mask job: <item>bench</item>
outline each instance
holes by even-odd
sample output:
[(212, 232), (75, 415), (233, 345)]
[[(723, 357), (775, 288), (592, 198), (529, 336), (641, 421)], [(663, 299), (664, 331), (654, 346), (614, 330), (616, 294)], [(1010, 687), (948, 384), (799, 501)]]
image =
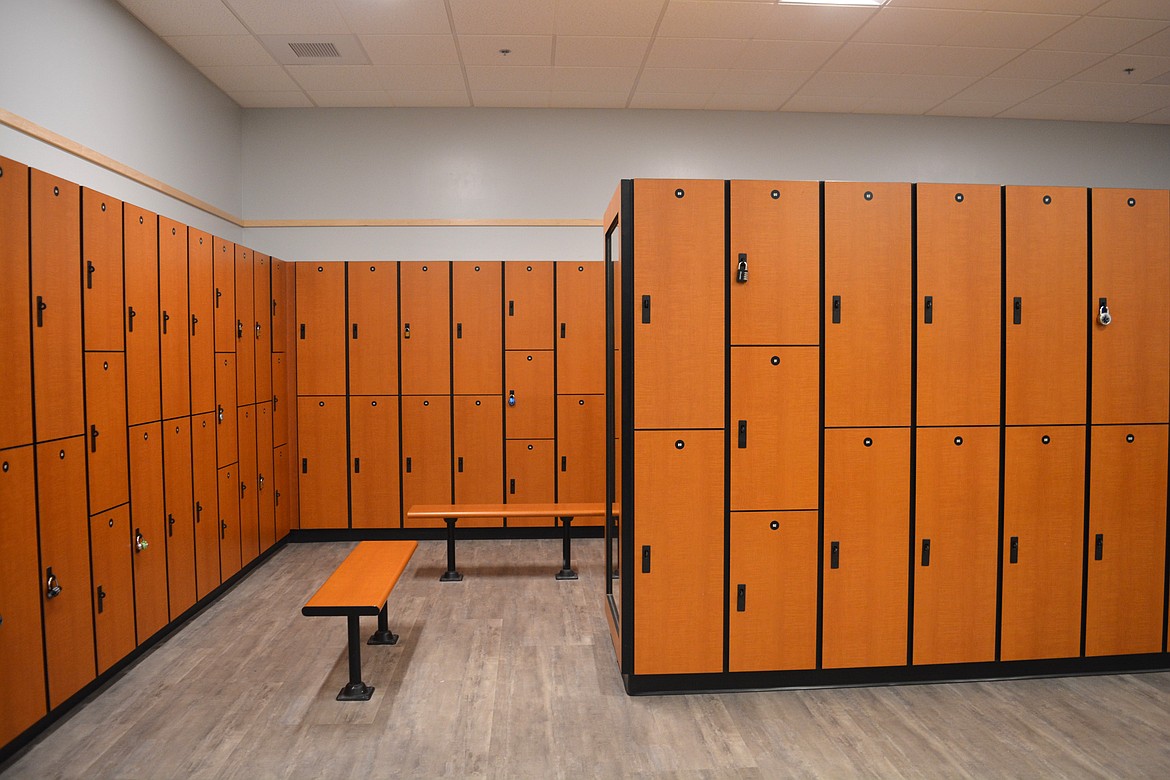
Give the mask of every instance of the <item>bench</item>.
[(346, 616), (348, 627), (349, 680), (336, 698), (340, 701), (369, 701), (375, 688), (365, 684), (361, 679), (360, 634), (359, 617), (378, 615), (378, 628), (368, 641), (369, 645), (394, 645), (400, 638), (389, 630), (387, 610), (388, 597), (410, 560), (417, 546), (417, 541), (361, 541), (301, 609), (304, 616)]
[(576, 517), (600, 517), (605, 515), (604, 503), (523, 503), (519, 504), (471, 504), (415, 505), (408, 510), (406, 517), (413, 520), (442, 519), (447, 525), (447, 570), (440, 578), (440, 582), (458, 582), (464, 577), (457, 571), (455, 561), (455, 523), (461, 518), (497, 518), (502, 516), (517, 518), (553, 516), (560, 520), (563, 528), (563, 556), (562, 569), (554, 576), (558, 580), (575, 580), (579, 577), (571, 567), (571, 522)]

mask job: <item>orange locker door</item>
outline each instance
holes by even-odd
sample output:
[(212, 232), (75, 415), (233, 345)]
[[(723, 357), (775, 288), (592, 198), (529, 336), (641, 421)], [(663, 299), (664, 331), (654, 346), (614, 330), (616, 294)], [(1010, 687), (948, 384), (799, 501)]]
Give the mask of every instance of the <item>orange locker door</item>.
[(504, 264), (505, 327), (505, 348), (511, 350), (541, 350), (554, 348), (553, 330), (554, 324), (554, 263), (545, 261), (541, 262), (511, 261)]
[(157, 215), (126, 203), (124, 207), (124, 246), (128, 420), (133, 425), (162, 419), (161, 400), (159, 273), (159, 243)]
[(256, 398), (256, 379), (255, 372), (257, 336), (259, 329), (254, 310), (254, 252), (237, 244), (235, 257), (236, 327), (237, 340), (236, 344), (237, 398), (239, 405), (254, 405)]
[(729, 671), (761, 671), (814, 668), (816, 664), (818, 512), (814, 511), (789, 512), (732, 512), (731, 521), (729, 664)]
[(1084, 513), (1085, 439), (1084, 428), (1079, 426), (1007, 428), (1005, 443), (1001, 660), (1076, 657), (1080, 652)]
[(1170, 223), (1170, 194), (1165, 190), (1131, 190), (1095, 189), (1092, 193), (1092, 303), (1096, 304), (1092, 334), (1092, 422), (1099, 423), (1165, 422), (1170, 411)]
[[(5, 705), (0, 710), (0, 745), (8, 743), (46, 714), (42, 622), (40, 602), (35, 480), (33, 447), (26, 446), (0, 452), (0, 504), (4, 509), (4, 533), (0, 535), (0, 559), (5, 563), (0, 569), (0, 592), (3, 596), (4, 639), (0, 643), (0, 690), (5, 691)], [(5, 177), (14, 174), (10, 162), (0, 158), (0, 167)], [(4, 178), (0, 176), (0, 194), (4, 187)]]
[(396, 262), (367, 263), (351, 262), (348, 267), (349, 375), (349, 392), (354, 395), (393, 395), (398, 393), (397, 285)]
[(731, 510), (817, 509), (819, 503), (819, 382), (820, 350), (815, 347), (731, 347), (732, 442), (731, 457)]
[(87, 188), (82, 188), (82, 254), (84, 329), (85, 350), (104, 351), (122, 351), (125, 347), (123, 332), (123, 205), (121, 201)]
[(555, 408), (554, 353), (549, 351), (519, 352), (509, 350), (505, 355), (505, 375), (506, 433), (508, 438), (553, 438), (555, 431)]
[(320, 396), (298, 397), (298, 441), (300, 460), (299, 476), (300, 528), (345, 528), (349, 526), (348, 485), (347, 476), (346, 397)]
[(297, 365), (297, 394), (302, 395), (342, 395), (346, 394), (345, 267), (344, 263), (297, 263), (296, 268), (296, 314), (298, 321), (298, 339), (296, 343)]
[(917, 189), (917, 381), (917, 424), (931, 426), (998, 425), (1000, 413), (1000, 327), (999, 304), (1001, 297), (1001, 188), (990, 185), (968, 185), (918, 184)]
[(255, 406), (241, 406), (238, 410), (238, 442), (239, 460), (237, 465), (240, 483), (239, 487), (241, 558), (242, 565), (246, 565), (256, 558), (259, 553), (259, 504), (258, 493), (257, 414)]
[(283, 353), (273, 353), (272, 358), (273, 396), (272, 402), (274, 446), (279, 446), (288, 443), (289, 437), (289, 395), (287, 394), (288, 376), (286, 357)]
[(276, 542), (276, 523), (274, 465), (274, 451), (272, 427), (272, 406), (270, 402), (257, 404), (255, 408), (256, 422), (256, 461), (257, 465), (256, 488), (258, 507), (259, 547), (260, 552), (268, 550)]
[(86, 372), (86, 412), (88, 424), (88, 447), (89, 511), (93, 514), (127, 502), (129, 498), (125, 377), (124, 355), (120, 352), (90, 352), (85, 354)]
[(832, 182), (825, 184), (825, 305), (825, 426), (904, 426), (910, 423), (911, 324), (905, 315), (911, 304), (911, 255), (912, 249), (910, 185)]
[(91, 517), (89, 527), (93, 570), (92, 574), (94, 614), (97, 656), (97, 673), (101, 674), (136, 648), (130, 518), (127, 504)]
[(189, 292), (189, 303), (190, 399), (192, 415), (215, 411), (215, 386), (214, 382), (215, 360), (214, 348), (215, 292), (213, 270), (212, 237), (208, 234), (189, 227), (188, 232)]
[(820, 186), (818, 182), (788, 181), (732, 181), (730, 196), (731, 250), (730, 262), (731, 286), (731, 344), (736, 345), (814, 345), (819, 343), (820, 249)]
[(191, 386), (188, 287), (188, 245), (187, 226), (170, 219), (160, 216), (158, 228), (161, 331), (162, 419), (190, 416)]
[(502, 262), (454, 262), (452, 266), (452, 319), (453, 323), (452, 364), (454, 393), (460, 395), (476, 395), (493, 394), (500, 392), (503, 357), (502, 322), (500, 311), (502, 291)]
[(131, 427), (129, 438), (131, 513), (137, 639), (140, 646), (169, 622), (167, 590), (167, 530), (163, 476), (163, 434), (161, 422)]
[(237, 340), (235, 248), (234, 244), (219, 238), (213, 238), (214, 323), (214, 346), (216, 352), (235, 352)]
[[(403, 513), (416, 504), (445, 504), (452, 502), (451, 423), (451, 396), (412, 396), (401, 398)], [(442, 521), (417, 521), (405, 520), (405, 527), (443, 527)], [(305, 516), (305, 498), (302, 490), (301, 500), (302, 524)]]
[(220, 569), (222, 578), (225, 582), (241, 570), (239, 479), (237, 465), (232, 465), (218, 470), (219, 538)]
[(881, 429), (842, 429), (825, 431), (823, 638), (823, 668), (899, 666), (907, 662), (909, 502), (909, 430), (904, 428)]
[[(0, 242), (0, 360), (5, 368), (0, 373), (0, 418), (6, 422), (0, 429), (0, 449), (33, 443), (31, 357), (28, 347), (30, 339), (29, 212), (29, 171), (27, 167), (0, 156), (0, 235), (5, 236)], [(23, 714), (14, 712), (14, 723), (23, 721), (29, 710), (22, 707)], [(7, 741), (0, 733), (0, 741)]]
[(605, 394), (605, 297), (604, 264), (599, 262), (558, 262), (557, 267), (556, 292), (557, 308), (557, 392), (563, 394)]
[(398, 398), (394, 396), (352, 396), (350, 400), (350, 465), (352, 498), (351, 521), (353, 528), (401, 528), (399, 481), (397, 472), (398, 454)]
[(634, 183), (635, 254), (633, 275), (634, 341), (635, 353), (634, 428), (721, 428), (724, 424), (724, 351), (725, 347), (724, 298), (724, 183), (720, 181), (638, 181)]
[[(550, 503), (555, 501), (556, 478), (555, 463), (555, 441), (546, 439), (526, 440), (510, 440), (506, 442), (505, 458), (506, 462), (507, 490), (505, 496), (505, 503)], [(552, 526), (556, 520), (551, 516), (541, 517), (507, 518), (507, 526), (514, 527)]]
[(50, 708), (59, 705), (95, 678), (93, 602), (90, 597), (91, 572), (85, 485), (85, 438), (78, 436), (51, 443), (38, 445), (36, 449), (43, 598), (42, 602)]
[[(455, 467), (454, 480), (454, 495), (456, 503), (503, 503), (504, 449), (502, 407), (499, 395), (485, 396), (457, 396), (453, 398)], [(502, 517), (479, 520), (459, 520), (460, 527), (501, 527), (504, 521)]]
[(999, 427), (917, 429), (914, 620), (912, 663), (916, 664), (963, 663), (995, 660), (998, 549), (999, 451)]
[(1096, 427), (1092, 428), (1091, 455), (1089, 558), (1085, 638), (1085, 654), (1090, 656), (1161, 652), (1164, 609), (1166, 531), (1167, 427), (1163, 425)]
[(634, 674), (676, 674), (721, 672), (723, 667), (724, 520), (723, 431), (638, 431), (634, 433), (634, 492), (637, 498), (634, 538)]
[[(557, 495), (560, 502), (605, 503), (605, 442), (606, 420), (605, 399), (603, 395), (558, 396), (557, 467)], [(574, 525), (601, 525), (603, 518), (582, 518), (574, 520)]]
[(1005, 395), (1006, 421), (1008, 425), (1034, 425), (1084, 423), (1086, 408), (1086, 354), (1087, 194), (1083, 188), (1061, 188), (1010, 186), (1005, 191), (1006, 279), (1005, 299), (1006, 317)]
[(290, 314), (288, 310), (288, 279), (292, 272), (288, 269), (288, 264), (274, 257), (270, 259), (271, 277), (271, 296), (270, 307), (272, 338), (272, 352), (281, 353), (286, 351)]
[[(42, 442), (84, 433), (84, 419), (81, 297), (79, 280), (80, 230), (80, 192), (77, 186), (33, 169), (30, 188), (32, 341), (35, 382), (36, 440)], [(18, 368), (23, 362), (17, 354), (14, 364)], [(16, 349), (23, 353), (25, 341)]]
[(291, 520), (289, 484), (290, 480), (289, 446), (284, 445), (274, 448), (274, 476), (275, 530), (277, 543), (289, 534)]
[(255, 383), (255, 399), (257, 403), (271, 401), (273, 392), (272, 383), (272, 338), (271, 257), (256, 252), (254, 256), (253, 297), (254, 338), (255, 350), (254, 361)]
[(400, 267), (400, 310), (401, 332), (400, 346), (401, 362), (401, 394), (406, 395), (429, 395), (450, 393), (450, 262), (401, 262)]
[(163, 422), (163, 436), (165, 507), (167, 524), (166, 539), (169, 603), (170, 616), (173, 621), (195, 603), (196, 593), (195, 552), (192, 470), (192, 438), (189, 417)]
[(192, 474), (195, 526), (195, 574), (197, 599), (202, 599), (221, 584), (220, 572), (218, 482), (214, 415), (209, 413), (192, 418)]
[(222, 467), (238, 461), (237, 444), (238, 435), (237, 426), (236, 372), (235, 367), (237, 356), (230, 353), (217, 353), (216, 358), (216, 410), (218, 465)]

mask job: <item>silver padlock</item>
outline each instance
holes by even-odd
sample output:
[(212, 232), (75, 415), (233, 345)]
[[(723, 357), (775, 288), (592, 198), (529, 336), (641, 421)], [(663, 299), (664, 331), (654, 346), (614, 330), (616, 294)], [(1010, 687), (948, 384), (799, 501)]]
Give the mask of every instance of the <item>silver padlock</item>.
[(1107, 303), (1102, 303), (1099, 308), (1098, 319), (1099, 323), (1103, 326), (1107, 326), (1111, 323), (1112, 319)]
[(747, 257), (746, 253), (740, 253), (738, 257), (737, 274), (736, 279), (737, 283), (746, 283), (748, 280), (748, 270)]

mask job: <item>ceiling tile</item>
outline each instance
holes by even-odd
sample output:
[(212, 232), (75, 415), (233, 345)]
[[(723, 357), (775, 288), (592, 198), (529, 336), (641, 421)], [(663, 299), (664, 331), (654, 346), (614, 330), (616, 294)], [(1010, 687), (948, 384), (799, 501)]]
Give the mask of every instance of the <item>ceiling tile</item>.
[(314, 105), (302, 91), (245, 91), (232, 91), (226, 92), (237, 104), (244, 108), (310, 108)]
[(163, 37), (164, 41), (178, 52), (189, 62), (197, 67), (216, 66), (276, 65), (275, 60), (254, 37), (247, 35), (193, 35)]
[(396, 106), (403, 107), (466, 107), (471, 105), (465, 90), (453, 91), (426, 91), (388, 90), (388, 94)]
[(395, 105), (388, 92), (382, 90), (362, 91), (316, 91), (310, 90), (308, 95), (318, 107), (391, 107)]
[[(553, 64), (554, 36), (476, 35), (460, 35), (458, 41), (465, 65), (530, 66), (538, 65), (549, 66)], [(502, 49), (508, 50), (509, 54), (505, 55), (501, 54)]]
[(948, 41), (950, 45), (1006, 48), (1031, 48), (1076, 20), (1073, 16), (1043, 14), (983, 12), (959, 28)]
[(1163, 0), (1110, 0), (1091, 12), (1095, 16), (1102, 16), (1147, 19), (1170, 21), (1170, 4)]
[(182, 2), (159, 2), (155, 0), (118, 0), (122, 5), (158, 36), (225, 35), (248, 34), (248, 29), (218, 0), (186, 0)]
[(789, 112), (836, 113), (850, 113), (860, 106), (865, 98), (845, 96), (796, 95), (784, 103), (779, 110)]
[(868, 99), (879, 98), (896, 98), (932, 100), (936, 103), (951, 97), (971, 84), (973, 79), (962, 77), (907, 74), (838, 73), (820, 72), (813, 76), (800, 90), (800, 94), (857, 97)]
[(1096, 64), (1104, 58), (1102, 54), (1078, 52), (1064, 52), (1028, 50), (993, 73), (998, 78), (1048, 79), (1061, 80), (1070, 77)]
[(363, 35), (358, 38), (374, 65), (409, 64), (458, 64), (458, 56), (455, 46), (454, 38), (450, 35)]
[(1080, 106), (1027, 102), (1006, 110), (999, 115), (1005, 118), (1071, 121), (1126, 122), (1137, 117), (1135, 112), (1107, 106)]
[(865, 101), (856, 109), (857, 113), (889, 115), (920, 115), (924, 114), (936, 105), (938, 101), (922, 98), (874, 98)]
[(944, 102), (927, 111), (926, 115), (968, 117), (993, 117), (1012, 105), (1005, 101), (992, 101), (988, 102), (953, 99)]
[(1151, 124), (1170, 124), (1170, 107), (1168, 107), (1130, 120), (1136, 123)]
[(759, 69), (815, 70), (824, 64), (841, 46), (840, 42), (820, 41), (800, 41), (750, 40), (747, 44), (735, 66), (740, 68)]
[(691, 2), (687, 0), (671, 0), (656, 34), (661, 37), (686, 38), (751, 38), (758, 28), (761, 11), (765, 6), (748, 2)]
[(555, 34), (555, 5), (548, 0), (449, 0), (456, 33), (460, 35), (480, 34), (545, 35)]
[(794, 93), (812, 76), (812, 72), (781, 71), (775, 70), (729, 70), (718, 88), (718, 92), (741, 95), (770, 95), (779, 98), (786, 98)]
[(778, 4), (760, 6), (761, 11), (758, 28), (751, 37), (759, 39), (792, 40), (846, 41), (868, 20), (876, 13), (876, 9), (853, 7), (826, 7), (807, 5)]
[(1022, 53), (1020, 49), (1008, 49), (941, 46), (932, 49), (906, 71), (910, 73), (941, 75), (955, 75), (979, 77), (987, 76)]
[(478, 107), (534, 108), (549, 108), (549, 93), (545, 91), (488, 91), (473, 91), (474, 104)]
[(1002, 11), (1053, 14), (1080, 15), (1087, 14), (1099, 6), (1105, 0), (995, 0), (990, 9)]
[[(1095, 66), (1078, 73), (1074, 78), (1078, 81), (1098, 81), (1127, 84), (1139, 84), (1148, 82), (1170, 72), (1170, 56), (1162, 57), (1151, 57), (1123, 54), (1106, 58)], [(1132, 72), (1126, 73), (1127, 69), (1132, 68)]]
[(638, 74), (638, 68), (632, 67), (617, 68), (599, 67), (556, 67), (553, 71), (552, 89), (555, 91), (621, 93), (628, 95)]
[(1045, 50), (1078, 51), (1112, 53), (1129, 47), (1167, 28), (1170, 23), (1150, 20), (1085, 17), (1064, 28), (1039, 44), (1037, 48)]
[(269, 91), (295, 91), (300, 89), (298, 85), (285, 71), (283, 67), (275, 66), (212, 66), (199, 68), (209, 79), (223, 90), (230, 93)]
[(652, 34), (666, 5), (665, 0), (618, 0), (606, 3), (586, 2), (579, 0), (556, 0), (555, 15), (555, 31), (557, 35), (592, 36), (648, 36)]
[(586, 37), (557, 35), (556, 39), (555, 64), (561, 66), (641, 66), (645, 58), (650, 42), (649, 38), (601, 37), (590, 36)]
[(704, 107), (709, 110), (771, 111), (776, 111), (782, 102), (782, 98), (765, 94), (750, 94), (719, 93), (712, 95)]
[(701, 69), (728, 68), (735, 64), (745, 47), (745, 41), (737, 39), (695, 38), (669, 38), (659, 37), (654, 40), (646, 63), (647, 67), (664, 68), (697, 68)]
[(425, 66), (421, 65), (396, 65), (392, 66), (375, 66), (381, 78), (383, 88), (391, 92), (398, 91), (461, 91), (466, 89), (462, 68), (456, 65)]
[(613, 93), (583, 92), (565, 91), (559, 90), (550, 93), (549, 106), (555, 108), (600, 108), (617, 109), (625, 107), (628, 97), (628, 92)]
[(942, 9), (973, 10), (985, 10), (995, 8), (1001, 0), (889, 0), (888, 7), (893, 8), (919, 8)]
[(850, 42), (843, 45), (821, 69), (826, 72), (875, 73), (901, 73), (908, 70), (928, 53), (932, 47), (922, 46), (873, 43), (860, 43)]
[[(289, 35), (285, 34), (263, 35), (257, 36), (260, 42), (279, 64), (290, 65), (322, 64), (331, 65), (344, 65), (369, 64), (368, 56), (357, 37), (351, 34), (338, 34), (306, 33)], [(296, 51), (294, 45), (308, 43), (333, 47), (332, 53), (328, 56), (305, 55)]]
[(1010, 106), (1027, 99), (1055, 85), (1058, 81), (1042, 79), (1020, 79), (986, 78), (975, 83), (958, 93), (954, 98), (958, 100), (980, 102), (1003, 102)]
[(527, 91), (536, 91), (547, 92), (552, 86), (552, 66), (467, 66), (468, 82), (474, 95), (482, 91), (506, 91), (510, 92)]
[(379, 72), (375, 66), (325, 65), (291, 65), (286, 67), (287, 71), (303, 89), (310, 92), (317, 91), (381, 91), (383, 87)]
[(644, 93), (640, 91), (633, 96), (630, 102), (630, 108), (643, 109), (675, 109), (679, 110), (694, 109), (702, 109), (711, 97), (711, 93)]
[(1170, 50), (1170, 28), (1148, 38), (1127, 49), (1124, 53), (1133, 54), (1139, 54), (1155, 56), (1161, 56)]
[(708, 69), (653, 68), (645, 68), (637, 84), (638, 92), (663, 94), (678, 93), (694, 93), (709, 94), (717, 90), (725, 76), (725, 70)]
[(382, 0), (333, 0), (353, 32), (365, 35), (440, 34), (449, 35), (451, 31), (444, 0), (394, 0), (393, 4)]
[(927, 8), (908, 8), (886, 7), (870, 18), (851, 40), (864, 42), (918, 44), (943, 44), (951, 37), (956, 29), (973, 20), (978, 12)]
[(1170, 105), (1170, 86), (1136, 85), (1128, 85), (1093, 82), (1065, 81), (1050, 88), (1030, 99), (1034, 103), (1053, 103), (1085, 107), (1102, 106), (1122, 107), (1139, 109), (1133, 116), (1141, 115)]
[(247, 25), (251, 32), (258, 35), (304, 34), (311, 33), (322, 34), (344, 34), (352, 32), (334, 3), (317, 0), (222, 0)]

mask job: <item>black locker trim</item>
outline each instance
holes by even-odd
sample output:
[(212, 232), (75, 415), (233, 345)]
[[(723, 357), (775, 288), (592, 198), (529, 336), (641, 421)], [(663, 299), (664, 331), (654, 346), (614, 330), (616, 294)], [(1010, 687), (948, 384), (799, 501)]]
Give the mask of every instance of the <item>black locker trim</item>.
[(398, 385), (397, 391), (398, 407), (398, 441), (399, 463), (398, 473), (399, 489), (399, 504), (398, 527), (405, 528), (404, 483), (404, 463), (402, 383), (402, 335), (403, 331), (401, 281), (401, 262), (395, 262), (396, 288), (396, 302), (397, 312), (395, 337), (397, 341), (396, 349)]
[[(1092, 340), (1095, 317), (1086, 316), (1085, 331), (1086, 372), (1084, 473), (1082, 564), (1082, 590), (1079, 652), (1083, 658), (1086, 653), (1086, 646), (1089, 563), (1091, 476), (1092, 402)], [(1092, 188), (1086, 188), (1086, 301), (1089, 312), (1096, 311), (1093, 305), (1093, 251)]]
[(731, 494), (731, 348), (731, 274), (730, 269), (731, 255), (731, 222), (732, 218), (731, 181), (725, 179), (724, 184), (724, 301), (724, 453), (723, 473), (724, 487), (724, 511), (723, 610), (723, 671), (728, 672), (730, 668), (730, 644), (731, 542), (731, 516), (730, 512)]
[[(553, 284), (552, 294), (553, 310), (553, 324), (554, 330), (552, 342), (553, 364), (553, 410), (554, 472), (553, 486), (554, 490), (554, 501), (559, 501), (560, 478), (556, 471), (556, 457), (559, 453), (560, 440), (559, 421), (559, 386), (558, 382), (559, 356), (559, 341), (556, 336), (556, 328), (559, 321), (557, 299), (558, 277), (557, 271), (559, 266), (558, 262), (552, 262)], [(559, 528), (562, 524), (559, 517), (554, 517), (554, 526)]]
[(1006, 300), (1007, 282), (1007, 220), (1006, 187), (1001, 185), (1000, 190), (1001, 287), (1000, 348), (1000, 412), (999, 431), (1000, 435), (999, 458), (998, 515), (996, 607), (994, 661), (998, 663), (1001, 659), (1002, 629), (1005, 521), (1006, 418), (1006, 396), (1007, 324), (1008, 308)]
[(917, 183), (912, 183), (910, 187), (910, 230), (911, 274), (910, 319), (911, 350), (910, 383), (909, 469), (908, 546), (907, 638), (906, 655), (906, 665), (913, 664), (914, 636), (915, 588), (916, 565), (915, 552), (917, 547), (916, 534), (916, 508), (917, 410), (918, 324), (917, 320), (918, 276)]
[[(621, 197), (622, 329), (622, 408), (621, 413), (623, 470), (621, 509), (622, 542), (621, 629), (621, 670), (623, 675), (634, 675), (634, 580), (635, 566), (634, 533), (636, 526), (636, 507), (634, 491), (634, 452), (633, 431), (635, 363), (634, 358), (635, 297), (634, 292), (634, 213), (635, 195), (634, 180), (623, 180)], [(627, 430), (626, 421), (630, 423)]]
[[(507, 317), (504, 310), (504, 302), (507, 298), (506, 281), (506, 271), (507, 261), (500, 261), (500, 281), (499, 286), (500, 292), (499, 305), (500, 329), (500, 383), (496, 391), (501, 399), (499, 422), (501, 432), (500, 447), (501, 468), (500, 477), (500, 495), (502, 499), (506, 496), (506, 488), (508, 476), (507, 447), (507, 405), (503, 398), (504, 392), (507, 385)], [(508, 520), (506, 516), (502, 518), (502, 527), (507, 527)]]
[[(618, 634), (618, 645), (622, 644), (620, 613), (613, 597), (613, 575), (614, 568), (612, 535), (615, 527), (611, 514), (616, 495), (616, 468), (614, 445), (616, 431), (614, 402), (615, 384), (614, 354), (615, 350), (614, 320), (615, 312), (613, 296), (614, 288), (612, 246), (613, 232), (618, 226), (612, 223), (605, 227), (604, 254), (605, 318), (606, 328), (605, 339), (606, 351), (605, 376), (606, 388), (605, 403), (606, 449), (606, 478), (605, 496), (607, 512), (603, 529), (603, 538), (605, 542), (605, 590), (611, 618)], [(621, 673), (620, 651), (616, 648)], [(622, 216), (619, 208), (618, 220)], [(619, 232), (618, 241), (622, 240)]]
[(345, 346), (345, 397), (347, 488), (347, 526), (353, 528), (353, 468), (351, 404), (350, 367), (350, 354), (351, 348), (350, 339), (346, 338), (351, 315), (349, 303), (349, 273), (351, 262), (345, 262), (343, 268), (343, 283), (345, 315), (345, 327), (342, 335)]
[(824, 579), (825, 529), (824, 497), (825, 493), (825, 362), (826, 308), (825, 303), (826, 285), (825, 264), (826, 256), (825, 233), (825, 181), (820, 181), (819, 186), (819, 254), (819, 384), (818, 461), (819, 465), (818, 484), (818, 541), (817, 570), (817, 624), (815, 662), (815, 670), (821, 670), (823, 665)]
[(454, 363), (455, 319), (453, 282), (454, 270), (454, 261), (447, 261), (448, 275), (448, 391), (447, 395), (449, 426), (449, 468), (450, 501), (455, 504), (455, 429), (454, 406)]

